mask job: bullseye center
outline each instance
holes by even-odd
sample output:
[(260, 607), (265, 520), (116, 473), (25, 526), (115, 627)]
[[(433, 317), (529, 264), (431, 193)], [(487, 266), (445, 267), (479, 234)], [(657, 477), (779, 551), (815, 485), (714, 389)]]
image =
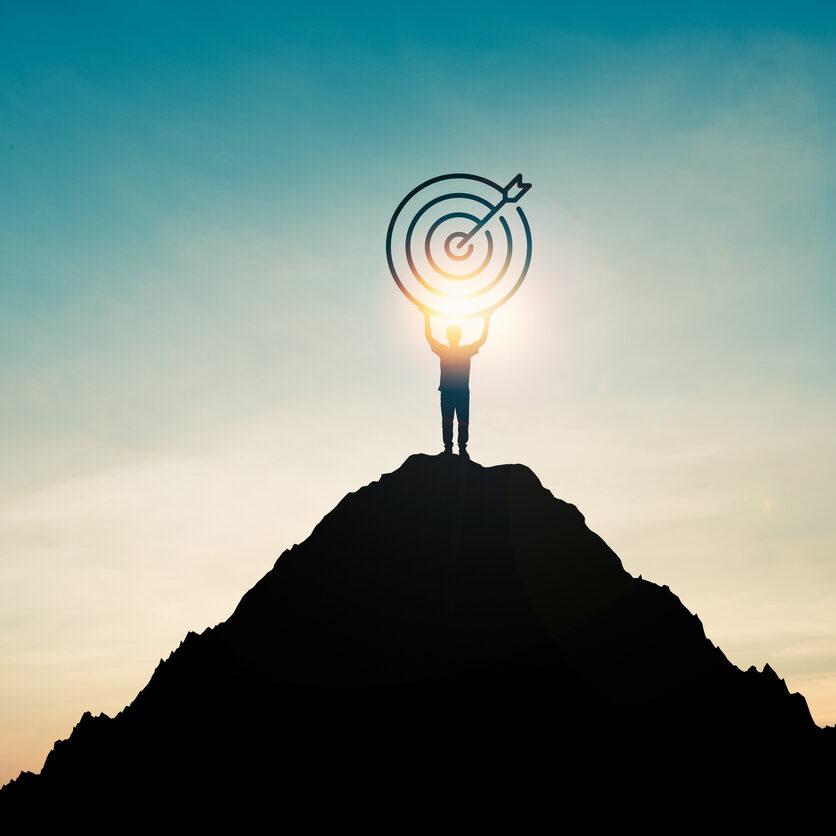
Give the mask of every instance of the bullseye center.
[(453, 251), (452, 243), (459, 242), (466, 237), (466, 233), (458, 232), (454, 232), (447, 237), (444, 244), (444, 250), (447, 256), (457, 261), (461, 261), (469, 258), (473, 251), (473, 245), (469, 243), (465, 251), (459, 251), (459, 243), (454, 244), (456, 252)]

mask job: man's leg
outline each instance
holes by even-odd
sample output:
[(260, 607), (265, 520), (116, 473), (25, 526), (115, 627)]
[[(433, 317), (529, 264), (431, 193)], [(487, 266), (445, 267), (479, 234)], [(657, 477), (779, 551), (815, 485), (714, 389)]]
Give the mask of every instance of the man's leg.
[(445, 452), (452, 452), (453, 431), (454, 409), (454, 402), (452, 396), (448, 392), (441, 391), (442, 434)]
[(458, 421), (458, 444), (460, 455), (467, 455), (466, 448), (469, 436), (469, 392), (463, 392), (457, 397), (456, 410)]

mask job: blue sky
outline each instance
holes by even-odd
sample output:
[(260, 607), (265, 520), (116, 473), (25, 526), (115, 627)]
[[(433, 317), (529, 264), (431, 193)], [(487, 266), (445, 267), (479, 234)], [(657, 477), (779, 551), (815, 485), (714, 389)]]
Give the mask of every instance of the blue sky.
[(813, 4), (425, 4), (409, 9), (387, 5), (143, 4), (2, 4), (0, 32), (0, 427), (0, 726), (2, 779), (40, 766), (49, 747), (86, 709), (116, 713), (185, 634), (226, 618), (243, 592), (346, 493), (397, 467), (410, 452), (440, 450), (436, 363), (422, 338), (422, 321), (387, 276), (383, 245), (388, 218), (405, 193), (430, 176), (462, 170), (505, 182), (520, 170), (534, 185), (525, 201), (534, 239), (533, 267), (521, 291), (493, 319), (490, 341), (473, 364), (472, 453), (483, 464), (522, 460), (558, 496), (576, 504), (632, 572), (670, 586), (703, 620), (708, 635), (740, 666), (769, 663), (807, 696), (819, 722), (836, 722), (836, 577), (830, 504), (836, 451), (833, 441), (836, 11)]

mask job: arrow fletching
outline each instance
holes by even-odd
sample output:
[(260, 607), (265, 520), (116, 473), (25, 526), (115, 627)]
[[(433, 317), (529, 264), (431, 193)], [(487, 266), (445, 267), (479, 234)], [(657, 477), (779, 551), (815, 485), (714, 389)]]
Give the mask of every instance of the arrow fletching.
[(522, 175), (520, 172), (503, 190), (504, 202), (517, 202), (531, 187), (531, 183), (524, 183), (522, 180)]

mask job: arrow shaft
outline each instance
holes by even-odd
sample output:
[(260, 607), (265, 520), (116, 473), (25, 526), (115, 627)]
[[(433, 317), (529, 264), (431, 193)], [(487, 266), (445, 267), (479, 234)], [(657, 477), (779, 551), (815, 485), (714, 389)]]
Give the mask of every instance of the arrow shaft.
[(469, 233), (458, 241), (456, 248), (460, 249), (466, 245), (476, 233), (488, 223), (497, 212), (504, 206), (507, 201), (507, 195), (502, 198), (500, 202), (493, 207), (474, 227)]

